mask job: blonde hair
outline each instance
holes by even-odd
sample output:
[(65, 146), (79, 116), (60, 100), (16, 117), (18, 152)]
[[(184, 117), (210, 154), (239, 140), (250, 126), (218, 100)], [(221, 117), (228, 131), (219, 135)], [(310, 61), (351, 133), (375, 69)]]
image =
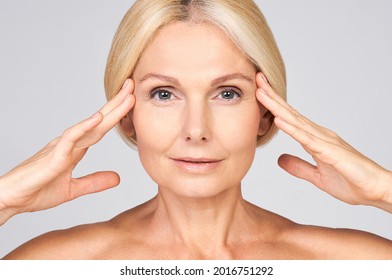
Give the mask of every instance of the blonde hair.
[[(122, 20), (114, 37), (111, 50), (108, 57), (105, 74), (105, 86), (106, 96), (109, 101), (117, 94), (126, 79), (132, 76), (134, 70), (143, 51), (152, 40), (159, 30), (172, 23), (179, 22), (210, 23), (224, 31), (227, 35), (249, 59), (254, 65), (257, 71), (262, 71), (275, 91), (286, 100), (286, 77), (284, 63), (273, 35), (263, 15), (255, 3), (251, 0), (137, 0), (128, 11)], [(258, 146), (263, 145), (273, 137), (278, 130), (273, 122), (268, 132), (257, 139)], [(118, 129), (123, 139), (131, 146), (137, 145), (136, 139), (127, 137)]]

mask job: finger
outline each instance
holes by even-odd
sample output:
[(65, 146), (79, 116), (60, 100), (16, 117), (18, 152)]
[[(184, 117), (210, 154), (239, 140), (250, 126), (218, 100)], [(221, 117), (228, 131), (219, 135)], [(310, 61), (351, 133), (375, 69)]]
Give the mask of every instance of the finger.
[(131, 111), (134, 106), (136, 102), (136, 97), (132, 94), (126, 97), (121, 104), (120, 104), (115, 108), (107, 114), (102, 122), (97, 128), (96, 130), (101, 130), (105, 133), (119, 123), (121, 119), (122, 119)]
[(101, 172), (98, 172), (91, 174), (78, 178), (72, 180), (70, 192), (69, 196), (69, 200), (71, 200), (84, 195), (103, 191), (112, 188), (116, 186), (120, 183), (120, 179), (119, 175), (115, 172), (109, 171), (105, 171)]
[(96, 114), (85, 120), (77, 124), (72, 127), (65, 130), (63, 134), (59, 139), (56, 146), (55, 151), (55, 156), (66, 157), (72, 151), (75, 142), (84, 135), (91, 130), (99, 125), (103, 121), (103, 116), (101, 112), (97, 112)]
[[(340, 139), (336, 134), (329, 130), (316, 124), (305, 117), (299, 113), (275, 93), (272, 88), (268, 85), (265, 89), (259, 88), (256, 93), (258, 99), (275, 117), (284, 119), (285, 121), (314, 135), (322, 139), (332, 142), (336, 142), (340, 140)], [(266, 82), (262, 78), (258, 78), (259, 81), (261, 79), (266, 85)], [(259, 84), (262, 82), (258, 82)]]
[[(59, 150), (59, 156), (66, 157), (70, 153), (77, 143), (77, 148), (87, 148), (95, 144), (113, 127), (130, 111), (133, 106), (135, 102), (135, 98), (133, 94), (126, 94), (119, 104), (118, 101), (107, 104), (105, 111), (110, 107), (113, 109), (109, 112), (108, 111), (104, 117), (101, 111), (96, 114), (91, 118), (100, 118), (100, 122), (94, 126), (83, 125), (83, 122), (68, 129), (64, 132), (55, 150)], [(113, 104), (117, 104), (117, 107), (113, 107)], [(92, 130), (93, 128), (97, 128), (93, 131)]]
[[(349, 173), (349, 168), (352, 168), (352, 164), (347, 165), (347, 161), (341, 160), (348, 157), (357, 157), (357, 151), (350, 146), (347, 146), (341, 143), (336, 143), (327, 141), (316, 136), (308, 132), (295, 127), (286, 122), (280, 118), (275, 118), (275, 124), (293, 138), (300, 143), (307, 153), (309, 153), (315, 160), (317, 162), (323, 163), (329, 166), (331, 166), (339, 170), (343, 170), (348, 169), (345, 173)], [(347, 156), (349, 152), (350, 156)], [(355, 160), (351, 162), (355, 162)]]
[(290, 109), (291, 107), (286, 101), (277, 94), (271, 86), (266, 78), (263, 73), (259, 72), (256, 76), (256, 82), (258, 89), (260, 89), (263, 91), (271, 98), (276, 102), (282, 106), (283, 108)]
[(317, 186), (319, 185), (320, 181), (318, 172), (317, 167), (302, 159), (292, 155), (284, 154), (279, 157), (278, 161), (278, 165), (287, 172), (292, 175), (298, 178), (303, 179)]
[(281, 117), (287, 121), (291, 122), (292, 124), (299, 125), (308, 125), (311, 123), (309, 120), (302, 116), (284, 100), (278, 95), (274, 91), (268, 83), (262, 78), (261, 74), (258, 74), (256, 79), (259, 87), (256, 93), (257, 99), (276, 117)]
[(132, 94), (126, 96), (122, 103), (121, 103), (104, 117), (103, 121), (93, 130), (89, 133), (79, 139), (75, 144), (75, 148), (86, 148), (96, 143), (101, 140), (106, 133), (119, 123), (121, 119), (125, 117), (128, 112), (132, 109), (136, 101), (135, 96)]
[(282, 130), (295, 140), (301, 144), (308, 153), (312, 155), (316, 155), (325, 151), (329, 143), (322, 139), (314, 135), (307, 131), (297, 127), (287, 122), (279, 117), (274, 119), (276, 126)]
[(129, 79), (127, 79), (124, 83), (122, 88), (118, 93), (117, 95), (116, 95), (101, 108), (100, 111), (104, 116), (110, 112), (123, 102), (124, 98), (128, 95), (133, 93), (134, 88), (134, 84), (133, 80)]

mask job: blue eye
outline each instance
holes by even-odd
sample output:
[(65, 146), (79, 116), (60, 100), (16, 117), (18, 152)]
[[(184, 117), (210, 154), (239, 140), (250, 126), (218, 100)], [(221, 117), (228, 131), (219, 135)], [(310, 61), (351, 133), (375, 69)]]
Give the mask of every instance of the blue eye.
[(232, 91), (224, 91), (221, 93), (221, 97), (224, 99), (233, 99), (236, 95), (236, 93)]
[(150, 94), (151, 98), (152, 98), (165, 101), (168, 100), (170, 100), (172, 96), (172, 93), (170, 91), (162, 89), (159, 89), (155, 90)]
[(220, 97), (221, 98), (229, 101), (230, 100), (236, 99), (241, 97), (241, 92), (240, 94), (237, 90), (231, 89), (223, 89), (225, 90), (221, 91), (219, 95)]

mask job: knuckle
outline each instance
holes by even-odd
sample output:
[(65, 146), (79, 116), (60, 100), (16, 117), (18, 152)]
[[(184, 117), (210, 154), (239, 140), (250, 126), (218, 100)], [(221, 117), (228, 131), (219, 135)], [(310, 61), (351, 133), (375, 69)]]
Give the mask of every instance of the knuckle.
[(65, 129), (62, 135), (62, 138), (69, 138), (72, 134), (72, 128), (68, 128), (66, 129)]
[(305, 131), (304, 134), (305, 135), (304, 140), (304, 145), (308, 146), (312, 144), (312, 142), (313, 144), (315, 140), (315, 136), (311, 133), (307, 131)]
[(325, 128), (324, 127), (324, 132), (325, 132), (327, 136), (332, 137), (330, 138), (340, 139), (339, 135), (335, 132), (329, 129)]
[(75, 137), (76, 131), (75, 133), (75, 128), (73, 127), (65, 129), (61, 137), (61, 140), (65, 140), (73, 142)]
[(309, 125), (307, 121), (306, 120), (302, 115), (298, 114), (296, 117), (297, 121), (301, 124), (300, 125), (304, 127), (308, 127)]
[(56, 146), (60, 139), (60, 137), (58, 137), (54, 139), (49, 142), (46, 147), (52, 147)]
[(337, 147), (329, 145), (326, 145), (316, 153), (317, 158), (328, 165), (330, 165), (332, 166), (338, 163), (340, 159), (339, 158), (337, 155), (339, 154), (338, 151)]
[(306, 118), (302, 115), (295, 109), (291, 107), (290, 109), (292, 114), (297, 122), (301, 124), (302, 125), (307, 125)]
[(299, 114), (297, 115), (296, 115), (295, 119), (298, 125), (299, 126), (304, 130), (308, 132), (308, 131), (312, 131), (311, 125), (309, 123), (306, 118)]
[(303, 129), (301, 129), (293, 131), (292, 136), (292, 137), (298, 141), (305, 147), (310, 147), (314, 141), (314, 135), (307, 131)]

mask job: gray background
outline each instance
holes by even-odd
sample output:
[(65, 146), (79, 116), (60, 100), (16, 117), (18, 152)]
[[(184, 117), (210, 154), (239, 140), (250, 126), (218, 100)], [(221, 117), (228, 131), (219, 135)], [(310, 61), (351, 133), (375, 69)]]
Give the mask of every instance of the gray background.
[[(122, 17), (133, 1), (74, 0), (62, 1), (38, 0), (33, 1), (23, 0), (8, 1), (0, 0), (0, 7), (0, 142), (0, 175), (4, 173), (37, 151), (66, 128), (92, 114), (104, 103), (103, 76), (106, 59), (114, 33)], [(274, 32), (287, 66), (289, 102), (310, 119), (334, 130), (359, 150), (388, 169), (392, 169), (392, 135), (390, 127), (392, 96), (391, 84), (392, 46), (392, 2), (387, 0), (360, 1), (356, 0), (331, 0), (327, 1), (305, 0), (259, 0), (258, 3), (268, 20)], [(0, 228), (0, 257), (27, 240), (48, 231), (105, 220), (152, 197), (157, 189), (141, 167), (136, 152), (126, 146), (113, 130), (103, 140), (92, 148), (76, 169), (75, 175), (79, 176), (98, 170), (115, 170), (121, 175), (122, 183), (115, 189), (81, 198), (56, 208), (40, 212), (23, 214), (13, 218)], [(366, 230), (392, 239), (392, 215), (380, 210), (362, 206), (350, 206), (332, 198), (311, 185), (288, 175), (276, 165), (278, 155), (287, 152), (310, 159), (297, 143), (281, 132), (269, 145), (258, 150), (254, 164), (243, 182), (245, 198), (258, 205), (287, 217), (299, 223)]]

